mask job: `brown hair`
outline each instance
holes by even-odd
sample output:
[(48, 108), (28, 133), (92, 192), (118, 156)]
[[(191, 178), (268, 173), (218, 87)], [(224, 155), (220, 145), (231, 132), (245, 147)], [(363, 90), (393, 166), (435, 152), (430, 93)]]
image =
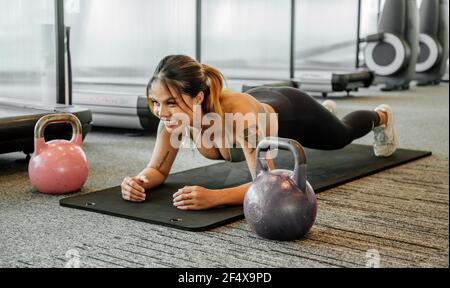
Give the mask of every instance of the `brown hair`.
[(169, 55), (162, 59), (155, 70), (153, 75), (148, 84), (146, 89), (147, 103), (154, 114), (154, 108), (149, 93), (154, 82), (157, 81), (163, 85), (167, 91), (171, 91), (168, 88), (170, 87), (175, 90), (178, 95), (171, 95), (181, 97), (181, 94), (186, 94), (194, 97), (200, 92), (204, 92), (205, 97), (202, 103), (202, 108), (205, 113), (214, 112), (223, 117), (223, 112), (219, 101), (224, 87), (224, 77), (222, 73), (216, 69), (205, 64), (201, 64), (191, 57), (184, 55)]

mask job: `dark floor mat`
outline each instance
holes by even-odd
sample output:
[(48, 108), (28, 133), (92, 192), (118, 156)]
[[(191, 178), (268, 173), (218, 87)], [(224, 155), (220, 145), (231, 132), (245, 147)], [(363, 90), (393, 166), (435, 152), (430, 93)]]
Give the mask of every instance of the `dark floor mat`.
[[(172, 195), (180, 188), (186, 185), (197, 185), (213, 189), (223, 188), (235, 186), (251, 181), (246, 162), (233, 163), (227, 162), (181, 172), (170, 175), (165, 184), (148, 192), (147, 200), (142, 203), (133, 203), (125, 201), (121, 198), (120, 186), (88, 194), (69, 197), (59, 201), (62, 206), (86, 210), (121, 217), (193, 231), (203, 231), (244, 218), (242, 206), (220, 207), (203, 211), (180, 211), (172, 205)], [(352, 144), (343, 149), (335, 151), (306, 150), (308, 162), (308, 180), (317, 193), (353, 180), (430, 155), (430, 152), (399, 149), (393, 156), (385, 158), (374, 157), (372, 146)], [(276, 168), (293, 168), (293, 160), (289, 151), (279, 151), (279, 155), (275, 160)]]

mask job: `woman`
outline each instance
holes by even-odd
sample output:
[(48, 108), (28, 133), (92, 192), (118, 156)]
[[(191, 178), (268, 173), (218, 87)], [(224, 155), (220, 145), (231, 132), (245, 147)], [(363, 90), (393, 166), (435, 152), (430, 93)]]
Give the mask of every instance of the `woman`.
[[(330, 150), (343, 148), (354, 140), (363, 136), (373, 130), (375, 138), (374, 151), (376, 156), (389, 156), (395, 151), (397, 144), (393, 123), (392, 109), (387, 105), (381, 105), (373, 111), (354, 111), (340, 120), (328, 109), (300, 90), (288, 87), (272, 88), (260, 87), (250, 90), (246, 93), (237, 93), (223, 89), (224, 77), (219, 71), (207, 65), (199, 63), (190, 57), (182, 55), (172, 55), (164, 58), (157, 67), (147, 87), (147, 97), (151, 111), (161, 119), (153, 154), (147, 167), (137, 176), (125, 178), (121, 185), (123, 199), (138, 202), (146, 200), (146, 191), (161, 184), (166, 180), (179, 148), (176, 144), (180, 131), (186, 131), (195, 142), (200, 153), (210, 159), (224, 159), (228, 161), (246, 161), (254, 180), (256, 159), (255, 150), (259, 138), (266, 136), (276, 136), (295, 139), (307, 148)], [(241, 205), (250, 182), (240, 186), (214, 190), (198, 186), (188, 186), (180, 188), (173, 196), (173, 203), (180, 210), (200, 210), (222, 205)], [(212, 125), (207, 120), (198, 125), (193, 125), (195, 118), (205, 119), (204, 115), (216, 115), (216, 120), (224, 119), (228, 115), (245, 115), (255, 116), (253, 121), (245, 121), (242, 126), (225, 121), (218, 125)], [(273, 168), (273, 162), (269, 160), (268, 164)]]

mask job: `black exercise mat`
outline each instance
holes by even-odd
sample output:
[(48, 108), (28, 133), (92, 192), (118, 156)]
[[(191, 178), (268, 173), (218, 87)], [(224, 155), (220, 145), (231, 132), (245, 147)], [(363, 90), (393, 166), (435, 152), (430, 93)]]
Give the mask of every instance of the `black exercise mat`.
[[(203, 231), (229, 223), (244, 218), (242, 206), (234, 206), (220, 207), (202, 211), (185, 211), (179, 210), (172, 205), (172, 195), (180, 188), (186, 185), (197, 185), (213, 189), (223, 188), (235, 186), (251, 181), (246, 162), (232, 163), (226, 162), (181, 172), (170, 175), (164, 184), (148, 192), (146, 201), (142, 203), (134, 203), (126, 201), (121, 198), (120, 186), (84, 195), (74, 196), (60, 200), (60, 205), (67, 207), (76, 208), (120, 217), (194, 231)], [(385, 158), (375, 157), (371, 146), (352, 144), (343, 149), (334, 151), (326, 151), (305, 149), (308, 161), (308, 180), (317, 193), (353, 180), (430, 155), (430, 152), (399, 149), (393, 156)], [(280, 151), (275, 161), (276, 168), (293, 168), (293, 160), (289, 151)]]

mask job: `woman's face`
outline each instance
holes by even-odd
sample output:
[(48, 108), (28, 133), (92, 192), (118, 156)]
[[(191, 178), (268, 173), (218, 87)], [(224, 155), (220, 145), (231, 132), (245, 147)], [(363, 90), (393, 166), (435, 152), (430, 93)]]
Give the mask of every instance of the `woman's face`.
[(166, 129), (170, 132), (182, 125), (181, 116), (185, 119), (189, 119), (189, 125), (191, 125), (193, 121), (193, 108), (195, 103), (194, 98), (189, 95), (183, 94), (179, 97), (174, 89), (169, 87), (170, 92), (164, 86), (157, 82), (152, 85), (151, 91), (149, 91), (151, 101), (153, 102), (154, 112), (157, 117), (161, 119), (165, 125)]

